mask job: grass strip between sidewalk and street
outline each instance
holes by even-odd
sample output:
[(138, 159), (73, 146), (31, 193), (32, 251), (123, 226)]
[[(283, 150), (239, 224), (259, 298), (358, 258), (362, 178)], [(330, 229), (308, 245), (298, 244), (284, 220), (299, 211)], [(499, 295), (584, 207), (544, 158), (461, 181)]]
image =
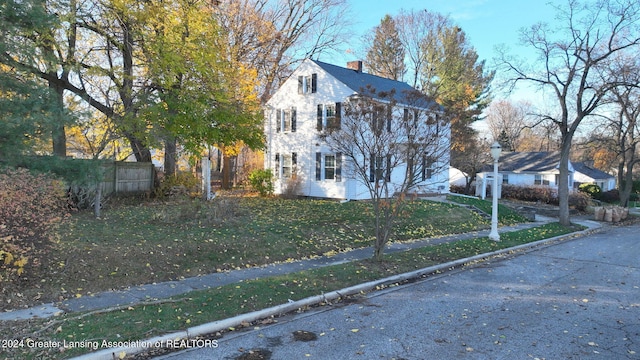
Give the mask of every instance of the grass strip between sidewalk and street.
[[(556, 222), (529, 229), (502, 233), (500, 242), (494, 242), (485, 237), (434, 245), (386, 255), (382, 262), (363, 260), (293, 273), (285, 275), (250, 280), (206, 290), (194, 291), (178, 297), (103, 311), (67, 314), (47, 320), (31, 320), (23, 323), (19, 332), (15, 323), (12, 335), (24, 339), (28, 338), (39, 341), (65, 342), (98, 341), (133, 341), (178, 331), (201, 324), (223, 319), (324, 293), (414, 270), (553, 237), (581, 230), (581, 226), (564, 227)], [(89, 352), (88, 348), (53, 349), (19, 348), (10, 350), (5, 356), (27, 359), (63, 359)]]

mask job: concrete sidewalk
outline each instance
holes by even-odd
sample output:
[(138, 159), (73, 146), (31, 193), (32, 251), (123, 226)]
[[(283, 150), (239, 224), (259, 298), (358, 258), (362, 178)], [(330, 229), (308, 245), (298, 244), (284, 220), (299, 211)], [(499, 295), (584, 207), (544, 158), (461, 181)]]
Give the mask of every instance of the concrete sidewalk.
[[(261, 358), (284, 359), (621, 359), (640, 359), (638, 299), (640, 295), (640, 268), (638, 262), (640, 247), (636, 231), (640, 230), (639, 223), (627, 226), (606, 226), (600, 231), (582, 236), (571, 236), (562, 241), (547, 241), (548, 246), (538, 246), (526, 251), (439, 273), (411, 283), (365, 294), (347, 302), (312, 308), (303, 312), (293, 311), (282, 316), (274, 324), (250, 326), (237, 331), (226, 332), (211, 346), (195, 343), (187, 349), (158, 357), (164, 360), (254, 359)], [(96, 353), (82, 359), (109, 359)], [(175, 349), (179, 346), (165, 346)]]
[[(212, 274), (179, 280), (133, 287), (125, 290), (115, 291), (109, 291), (85, 297), (66, 299), (59, 303), (49, 303), (26, 309), (0, 313), (0, 321), (28, 319), (37, 317), (46, 318), (65, 313), (91, 311), (113, 307), (131, 305), (147, 301), (167, 298), (197, 290), (213, 288), (250, 279), (273, 276), (291, 273), (314, 268), (329, 266), (362, 259), (370, 258), (373, 254), (373, 248), (364, 248), (342, 253), (331, 256), (271, 265)], [(426, 246), (478, 237), (483, 237), (489, 235), (489, 230), (431, 238), (412, 242), (398, 243), (392, 243), (386, 249), (385, 253), (393, 253)], [(538, 216), (535, 222), (526, 223), (500, 228), (499, 232), (509, 232), (539, 226), (546, 223), (556, 221), (556, 219)], [(572, 221), (586, 226), (591, 230), (601, 227), (600, 223), (577, 218)]]

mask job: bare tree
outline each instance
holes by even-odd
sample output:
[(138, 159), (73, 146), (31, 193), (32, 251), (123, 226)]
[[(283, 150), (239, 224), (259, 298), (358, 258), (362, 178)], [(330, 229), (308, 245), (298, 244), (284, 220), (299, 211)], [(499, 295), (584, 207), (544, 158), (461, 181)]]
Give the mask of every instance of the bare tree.
[(517, 151), (522, 140), (523, 131), (536, 125), (528, 117), (531, 107), (529, 103), (525, 102), (514, 103), (507, 100), (502, 100), (491, 103), (486, 112), (486, 119), (488, 127), (493, 139), (500, 140), (503, 150), (508, 151)]
[[(426, 109), (426, 105), (436, 105), (417, 91), (396, 96), (395, 92), (383, 93), (371, 88), (361, 90), (361, 94), (352, 96), (343, 106), (344, 112), (339, 129), (330, 132), (327, 136), (327, 144), (337, 153), (341, 153), (346, 160), (342, 167), (369, 190), (375, 218), (375, 236), (374, 259), (382, 260), (384, 248), (390, 237), (394, 223), (401, 210), (407, 196), (421, 185), (428, 184), (436, 173), (448, 168), (448, 125), (440, 116), (438, 108)], [(398, 102), (398, 98), (404, 99), (402, 106)]]
[(601, 131), (596, 132), (595, 141), (601, 148), (615, 157), (614, 162), (617, 168), (617, 178), (621, 204), (627, 206), (633, 187), (633, 170), (640, 161), (638, 150), (640, 146), (640, 63), (637, 59), (638, 54), (630, 54), (624, 57), (620, 67), (614, 67), (603, 73), (605, 77), (618, 79), (620, 85), (612, 89), (606, 98), (612, 108), (602, 116)]
[(636, 0), (606, 0), (582, 4), (576, 0), (568, 0), (566, 8), (556, 8), (560, 27), (554, 30), (545, 24), (538, 24), (522, 31), (522, 41), (536, 51), (539, 56), (536, 60), (537, 67), (529, 68), (526, 63), (502, 54), (501, 64), (511, 75), (511, 83), (527, 82), (551, 91), (559, 109), (559, 115), (549, 114), (541, 114), (543, 119), (547, 119), (557, 124), (561, 137), (558, 194), (560, 223), (566, 226), (570, 225), (569, 203), (569, 173), (568, 164), (572, 141), (577, 128), (584, 119), (594, 114), (602, 106), (605, 95), (616, 85), (615, 81), (598, 76), (600, 72), (614, 61), (618, 53), (638, 48), (640, 41), (638, 25), (640, 5)]
[(260, 87), (260, 102), (265, 103), (282, 81), (290, 75), (293, 64), (306, 58), (310, 58), (331, 49), (335, 49), (347, 39), (347, 28), (350, 24), (348, 20), (349, 8), (346, 0), (307, 0), (303, 1), (293, 0), (225, 0), (219, 2), (217, 14), (218, 19), (229, 36), (229, 43), (235, 60), (257, 70)]
[(406, 54), (407, 70), (412, 87), (417, 88), (421, 85), (421, 76), (424, 72), (424, 66), (427, 66), (426, 58), (424, 48), (437, 46), (437, 35), (443, 33), (446, 28), (453, 27), (451, 20), (447, 17), (440, 14), (431, 12), (427, 10), (413, 10), (407, 11), (403, 10), (395, 18), (396, 25), (399, 37), (403, 45)]

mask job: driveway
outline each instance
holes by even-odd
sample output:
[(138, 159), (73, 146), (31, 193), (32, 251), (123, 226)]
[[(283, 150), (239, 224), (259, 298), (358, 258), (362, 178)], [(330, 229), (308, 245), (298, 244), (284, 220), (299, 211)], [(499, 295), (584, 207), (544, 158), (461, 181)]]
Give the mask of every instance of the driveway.
[(640, 224), (626, 227), (610, 226), (595, 234), (559, 243), (522, 254), (481, 263), (476, 266), (431, 277), (421, 281), (376, 292), (351, 303), (323, 307), (303, 313), (279, 318), (278, 323), (226, 334), (217, 341), (217, 347), (196, 348), (159, 357), (163, 359), (504, 359), (640, 359)]

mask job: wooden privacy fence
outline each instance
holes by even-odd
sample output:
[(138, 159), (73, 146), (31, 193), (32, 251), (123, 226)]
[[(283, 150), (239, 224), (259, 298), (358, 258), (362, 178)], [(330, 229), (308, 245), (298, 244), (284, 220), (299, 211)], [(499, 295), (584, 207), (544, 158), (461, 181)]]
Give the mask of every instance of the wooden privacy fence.
[(147, 192), (153, 190), (154, 182), (154, 167), (152, 162), (116, 162), (106, 162), (102, 166), (105, 175), (101, 184), (102, 194), (142, 192)]

